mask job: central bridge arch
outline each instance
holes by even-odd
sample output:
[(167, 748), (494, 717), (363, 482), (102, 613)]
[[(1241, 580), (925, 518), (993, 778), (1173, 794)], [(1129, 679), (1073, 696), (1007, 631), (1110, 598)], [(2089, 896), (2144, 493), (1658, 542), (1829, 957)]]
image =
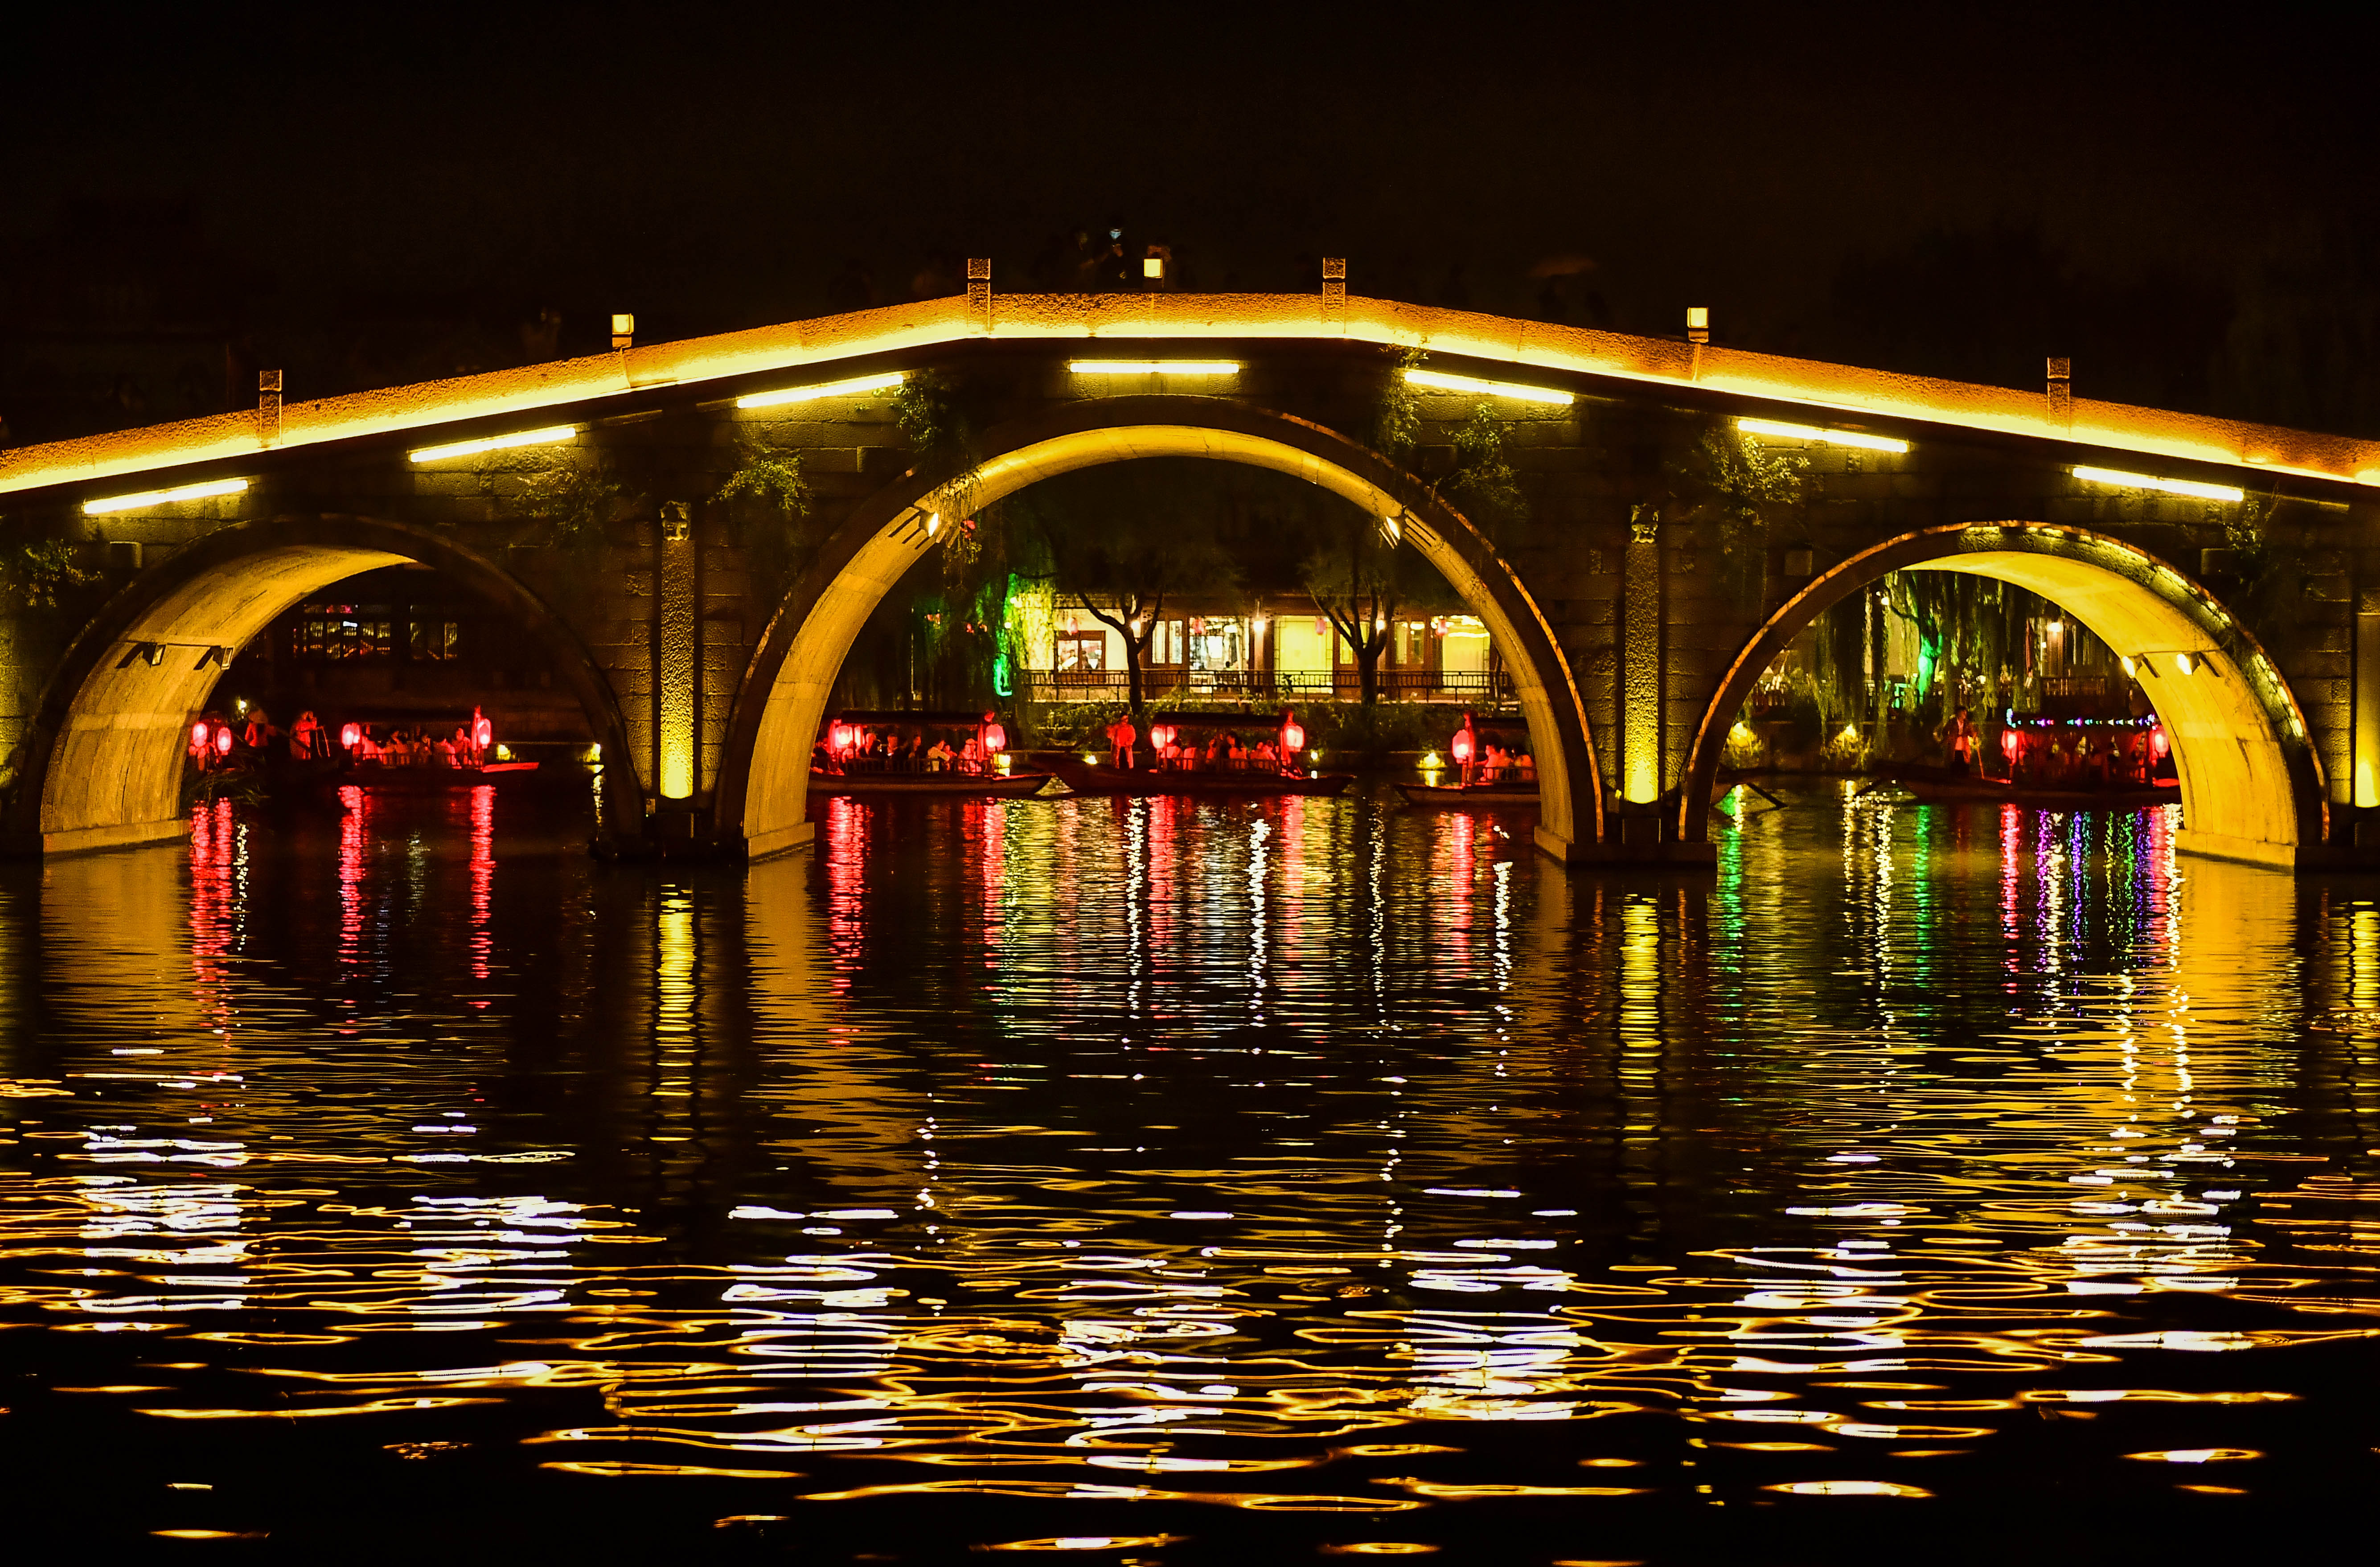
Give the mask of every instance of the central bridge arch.
[(2328, 838), (2325, 777), (2301, 711), (2277, 669), (2252, 636), (2211, 595), (2172, 565), (2120, 541), (2081, 528), (2031, 522), (1944, 525), (1899, 536), (1852, 556), (1821, 575), (1776, 612), (1738, 656), (1702, 718), (1690, 753), (1677, 827), (1681, 839), (1701, 841), (1728, 732), (1764, 671), (1820, 613), (1893, 571), (1921, 569), (1973, 574), (2018, 585), (2055, 602), (2141, 671), (2140, 679), (2168, 735), (2180, 778), (2184, 826), (2176, 845), (2186, 852), (2264, 865), (2293, 868)]
[(755, 859), (796, 847), (811, 836), (806, 815), (809, 760), (825, 704), (846, 653), (877, 603), (936, 541), (929, 530), (930, 502), (963, 481), (968, 507), (982, 508), (1040, 480), (1102, 464), (1166, 456), (1200, 457), (1270, 468), (1322, 486), (1381, 518), (1399, 517), (1401, 531), (1484, 621), (1510, 665), (1531, 737), (1540, 789), (1539, 845), (1563, 859), (1601, 838), (1601, 788), (1579, 692), (1549, 626), (1518, 577), (1475, 526), (1379, 456), (1313, 422), (1216, 397), (1158, 395), (1087, 400), (990, 431), (973, 465), (911, 470), (860, 504), (776, 610), (750, 662), (734, 709), (714, 802), (714, 829), (723, 839), (740, 832)]

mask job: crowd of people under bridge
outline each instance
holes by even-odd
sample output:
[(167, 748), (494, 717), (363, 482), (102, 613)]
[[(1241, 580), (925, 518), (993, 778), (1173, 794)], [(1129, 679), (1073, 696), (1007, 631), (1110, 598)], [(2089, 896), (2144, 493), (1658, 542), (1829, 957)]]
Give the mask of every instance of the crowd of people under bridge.
[[(1279, 736), (1260, 737), (1248, 744), (1233, 730), (1219, 730), (1202, 741), (1195, 735), (1181, 735), (1172, 724), (1153, 723), (1149, 749), (1158, 767), (1177, 771), (1279, 771), (1297, 762), (1277, 741)], [(1119, 716), (1106, 730), (1111, 765), (1123, 770), (1136, 766), (1140, 735), (1128, 716)]]
[(375, 735), (370, 724), (349, 723), (352, 737), (335, 734), (310, 710), (303, 711), (285, 731), (261, 707), (252, 707), (237, 722), (225, 721), (219, 711), (210, 711), (193, 723), (188, 737), (187, 756), (199, 771), (279, 765), (284, 762), (329, 764), (339, 760), (344, 748), (347, 764), (390, 767), (481, 767), (486, 762), (488, 726), (480, 708), (449, 735), (438, 735), (431, 725), (388, 727), (383, 735)]
[(812, 764), (815, 771), (830, 773), (875, 772), (945, 772), (983, 773), (991, 771), (990, 756), (978, 734), (965, 735), (955, 747), (945, 734), (929, 736), (921, 728), (887, 726), (880, 730), (871, 726), (860, 726), (851, 746), (839, 756), (831, 742), (822, 736), (814, 747)]

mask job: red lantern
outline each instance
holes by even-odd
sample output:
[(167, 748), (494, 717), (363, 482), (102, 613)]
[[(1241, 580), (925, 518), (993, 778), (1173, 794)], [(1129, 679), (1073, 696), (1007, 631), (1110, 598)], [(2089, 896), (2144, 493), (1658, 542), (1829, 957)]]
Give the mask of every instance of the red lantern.
[(218, 754), (227, 756), (234, 747), (234, 735), (228, 724), (215, 728), (213, 739), (214, 747)]
[(476, 720), (472, 726), (472, 741), (475, 747), (484, 752), (492, 744), (492, 723), (483, 716)]
[(1467, 726), (1455, 732), (1450, 743), (1450, 752), (1457, 765), (1468, 765), (1475, 753), (1475, 744), (1473, 733)]
[(853, 743), (853, 732), (850, 725), (839, 720), (831, 724), (828, 733), (828, 742), (831, 752), (839, 757), (847, 752)]
[(2155, 757), (2161, 761), (2167, 757), (2168, 749), (2168, 743), (2167, 735), (2160, 723), (2152, 729), (2150, 736), (2151, 748)]
[(996, 754), (1005, 749), (1007, 743), (1007, 738), (1004, 728), (998, 721), (995, 713), (988, 711), (984, 716), (980, 741), (987, 755)]
[(2004, 728), (2001, 735), (2001, 747), (2005, 755), (2012, 760), (2016, 757), (2021, 746), (2021, 737), (2014, 728)]
[(1178, 732), (1173, 724), (1161, 723), (1151, 726), (1150, 742), (1160, 753), (1173, 746)]
[(362, 733), (359, 723), (349, 722), (342, 725), (339, 735), (340, 742), (343, 748), (351, 750), (358, 745), (362, 737)]
[(194, 754), (204, 751), (209, 746), (211, 738), (211, 725), (202, 720), (193, 724), (190, 734), (190, 749)]
[(1292, 711), (1284, 710), (1281, 734), (1284, 762), (1305, 748), (1305, 733)]

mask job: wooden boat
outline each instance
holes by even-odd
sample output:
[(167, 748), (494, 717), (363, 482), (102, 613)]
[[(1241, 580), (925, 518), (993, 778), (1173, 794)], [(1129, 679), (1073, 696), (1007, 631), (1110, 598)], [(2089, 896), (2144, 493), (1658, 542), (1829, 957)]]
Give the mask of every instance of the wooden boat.
[(1538, 787), (1534, 781), (1454, 785), (1439, 785), (1399, 782), (1393, 786), (1410, 805), (1443, 808), (1506, 807), (1536, 807), (1539, 800)]
[(811, 771), (808, 788), (812, 796), (943, 798), (1023, 797), (1037, 795), (1054, 779), (1052, 773), (1042, 771), (1021, 771), (1006, 774), (976, 774), (958, 771), (880, 771), (826, 772)]
[(1341, 795), (1354, 781), (1352, 773), (1285, 773), (1268, 768), (1251, 768), (1118, 770), (1105, 763), (1086, 763), (1077, 756), (1046, 754), (1036, 759), (1044, 760), (1067, 786), (1078, 794), (1119, 796), (1152, 796), (1168, 795), (1255, 796)]
[(1933, 803), (1964, 803), (2013, 804), (2024, 808), (2060, 810), (2131, 810), (2180, 803), (2179, 780), (2147, 783), (2113, 783), (2098, 787), (2055, 787), (2016, 784), (2008, 780), (1962, 774), (1948, 769), (1899, 767), (1876, 771), (1877, 782), (1902, 788), (1918, 800)]
[(319, 776), (321, 786), (333, 789), (355, 786), (381, 793), (423, 794), (467, 790), (483, 785), (514, 786), (540, 782), (540, 763), (533, 761), (491, 762), (476, 767), (421, 765), (385, 766), (370, 763), (345, 765)]

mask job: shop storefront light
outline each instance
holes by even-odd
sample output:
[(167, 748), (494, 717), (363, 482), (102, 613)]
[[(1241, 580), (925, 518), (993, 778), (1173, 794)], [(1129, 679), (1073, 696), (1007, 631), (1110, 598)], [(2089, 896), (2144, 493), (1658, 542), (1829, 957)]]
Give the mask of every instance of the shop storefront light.
[(246, 479), (227, 479), (188, 485), (167, 490), (150, 492), (90, 501), (83, 504), (82, 510), (85, 516), (102, 516), (160, 505), (243, 492), (249, 487)]
[(1750, 418), (1736, 420), (1738, 429), (1746, 433), (1891, 453), (1906, 453), (1910, 448), (1909, 442), (1888, 437)]
[(823, 383), (751, 395), (737, 398), (735, 405), (738, 409), (754, 409), (800, 403), (832, 396), (854, 395), (898, 387), (905, 381), (905, 372), (892, 371)]
[(576, 425), (564, 425), (419, 449), (408, 453), (410, 462), (419, 465), (480, 455), (492, 452), (530, 446), (562, 444), (574, 440), (578, 432)]
[(2237, 504), (2244, 499), (2244, 492), (2239, 488), (2191, 480), (2165, 478), (2077, 465), (2070, 469), (2074, 477), (2088, 483), (2121, 488), (2149, 490), (2193, 498)]
[(1160, 375), (1209, 377), (1236, 375), (1241, 368), (1236, 361), (1180, 359), (1174, 360), (1140, 359), (1076, 359), (1068, 362), (1068, 370), (1077, 374)]
[(1575, 402), (1575, 395), (1553, 389), (1492, 381), (1420, 369), (1408, 369), (1402, 373), (1409, 384), (1431, 390), (1472, 394), (1557, 406), (1569, 406)]

